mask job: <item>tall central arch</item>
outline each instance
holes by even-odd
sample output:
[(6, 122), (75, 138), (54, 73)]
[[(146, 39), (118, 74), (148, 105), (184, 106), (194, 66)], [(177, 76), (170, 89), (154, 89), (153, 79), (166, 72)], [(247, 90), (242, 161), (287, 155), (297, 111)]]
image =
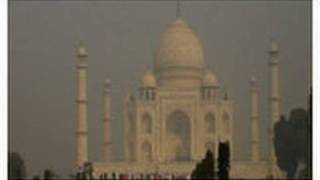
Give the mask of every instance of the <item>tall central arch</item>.
[(190, 131), (191, 133), (190, 124), (190, 119), (187, 114), (182, 111), (178, 110), (173, 112), (168, 116), (167, 123), (166, 132), (167, 130), (167, 142), (169, 142), (167, 145), (169, 150), (168, 154), (171, 160), (176, 161), (186, 161), (190, 160), (190, 152), (191, 146), (190, 139), (191, 141)]

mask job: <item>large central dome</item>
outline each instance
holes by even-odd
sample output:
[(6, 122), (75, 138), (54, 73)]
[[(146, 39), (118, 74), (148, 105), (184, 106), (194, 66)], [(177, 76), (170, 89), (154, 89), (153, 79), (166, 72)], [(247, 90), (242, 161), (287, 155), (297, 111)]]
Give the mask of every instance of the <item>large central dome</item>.
[(191, 86), (194, 87), (200, 85), (204, 67), (203, 51), (201, 42), (196, 35), (181, 18), (177, 18), (173, 23), (172, 22), (162, 35), (160, 41), (160, 45), (158, 51), (156, 55), (155, 64), (155, 69), (158, 80), (160, 86), (181, 87)]

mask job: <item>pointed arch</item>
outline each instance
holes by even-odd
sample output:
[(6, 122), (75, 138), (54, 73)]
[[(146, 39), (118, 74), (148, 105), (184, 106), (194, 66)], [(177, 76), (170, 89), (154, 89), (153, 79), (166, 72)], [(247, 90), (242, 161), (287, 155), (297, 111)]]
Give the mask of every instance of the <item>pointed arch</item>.
[(142, 117), (142, 132), (146, 134), (151, 134), (152, 132), (152, 119), (149, 113), (145, 113)]
[(135, 132), (135, 125), (134, 116), (132, 112), (129, 112), (128, 115), (128, 124), (127, 124), (129, 132), (131, 133)]
[(129, 161), (134, 161), (135, 157), (134, 159), (135, 155), (135, 151), (134, 147), (135, 147), (133, 142), (131, 141), (130, 140), (128, 149), (129, 157)]
[(142, 160), (145, 162), (151, 162), (152, 160), (152, 148), (151, 143), (150, 143), (146, 141), (142, 144)]
[(209, 133), (215, 133), (216, 126), (215, 125), (215, 117), (213, 113), (211, 112), (210, 112), (206, 114), (205, 118), (205, 122), (206, 132)]
[(228, 113), (224, 112), (222, 118), (222, 126), (224, 133), (229, 134), (230, 134), (230, 127), (231, 129), (230, 124), (230, 117)]
[[(167, 156), (172, 156), (172, 160), (179, 161), (185, 161), (190, 160), (191, 145), (190, 141), (191, 137), (190, 120), (188, 116), (185, 112), (178, 110), (176, 110), (171, 113), (168, 117), (166, 124), (167, 137), (167, 141), (173, 143), (171, 146), (172, 151), (170, 155)], [(169, 137), (174, 137), (173, 139)]]

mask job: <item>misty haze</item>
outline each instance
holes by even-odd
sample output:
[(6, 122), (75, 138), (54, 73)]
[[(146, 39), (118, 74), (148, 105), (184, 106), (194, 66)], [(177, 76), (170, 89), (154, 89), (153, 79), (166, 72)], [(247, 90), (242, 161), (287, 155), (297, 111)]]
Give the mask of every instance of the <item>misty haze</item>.
[[(86, 170), (86, 166), (90, 166), (90, 174), (97, 177), (113, 174), (138, 177), (141, 173), (155, 176), (204, 177), (199, 174), (201, 168), (211, 171), (203, 162), (212, 162), (212, 177), (251, 178), (284, 177), (310, 177), (311, 139), (311, 60), (311, 1), (305, 1), (258, 1), (185, 1), (57, 1), (9, 1), (9, 149), (12, 162), (11, 171), (27, 177), (42, 176), (47, 168), (47, 176), (69, 177)], [(229, 168), (226, 172), (220, 169), (222, 163), (226, 163)], [(296, 154), (288, 153), (288, 148), (295, 149)], [(24, 164), (22, 169), (15, 164)]]

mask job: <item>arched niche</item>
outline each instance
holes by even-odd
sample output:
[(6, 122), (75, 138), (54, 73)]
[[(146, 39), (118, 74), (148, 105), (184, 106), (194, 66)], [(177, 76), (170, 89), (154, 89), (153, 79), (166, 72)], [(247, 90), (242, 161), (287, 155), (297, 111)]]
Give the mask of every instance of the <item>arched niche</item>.
[(129, 155), (129, 161), (134, 161), (135, 152), (134, 154), (135, 151), (134, 148), (135, 147), (133, 142), (131, 141), (130, 140), (128, 149), (129, 153), (128, 151)]
[(214, 133), (215, 131), (216, 126), (215, 125), (215, 117), (213, 113), (210, 112), (206, 114), (205, 119), (205, 124), (206, 132), (209, 133)]
[(230, 134), (230, 118), (229, 114), (225, 112), (224, 114), (223, 112), (222, 121), (222, 129), (225, 134)]
[(145, 113), (142, 118), (142, 132), (146, 134), (148, 134), (152, 133), (152, 119), (149, 113)]
[(129, 112), (128, 115), (128, 122), (127, 126), (128, 124), (128, 129), (130, 133), (136, 132), (135, 131), (135, 127), (134, 116), (132, 112)]
[(148, 142), (144, 142), (142, 145), (142, 159), (144, 162), (148, 162), (152, 161), (152, 147), (150, 143)]
[[(187, 114), (182, 111), (177, 110), (173, 112), (168, 116), (166, 129), (167, 133), (167, 141), (170, 145), (172, 150), (168, 156), (173, 158), (170, 160), (179, 161), (186, 161), (190, 160), (191, 143), (190, 142), (191, 137), (190, 134), (191, 129), (190, 128), (190, 120)], [(174, 139), (173, 139), (169, 137), (174, 137)]]

